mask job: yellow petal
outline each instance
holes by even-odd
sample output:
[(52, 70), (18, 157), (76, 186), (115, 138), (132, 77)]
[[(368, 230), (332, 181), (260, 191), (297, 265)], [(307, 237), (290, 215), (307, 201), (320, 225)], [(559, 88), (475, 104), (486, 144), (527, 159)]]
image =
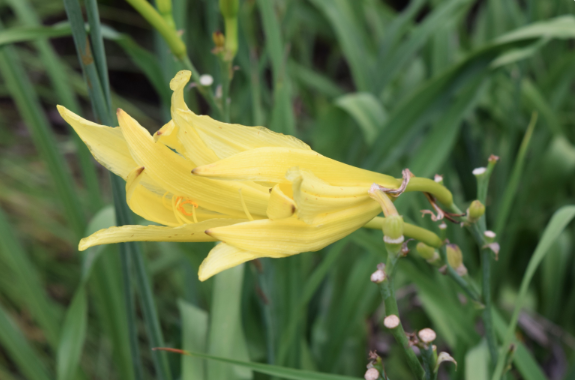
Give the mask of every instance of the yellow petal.
[(206, 144), (200, 137), (197, 131), (193, 126), (193, 121), (190, 116), (192, 114), (184, 100), (184, 89), (189, 80), (191, 75), (191, 71), (179, 71), (170, 83), (170, 87), (173, 91), (171, 107), (172, 118), (178, 127), (178, 138), (185, 149), (184, 155), (197, 165), (203, 165), (217, 161), (220, 158)]
[(83, 251), (92, 246), (124, 242), (143, 241), (160, 241), (183, 242), (200, 242), (215, 241), (215, 239), (205, 234), (205, 230), (210, 228), (242, 222), (246, 220), (238, 219), (215, 219), (193, 224), (189, 224), (176, 227), (150, 226), (131, 225), (118, 227), (112, 227), (98, 231), (88, 237), (81, 240), (79, 246), (79, 250)]
[[(180, 71), (171, 81), (170, 86), (174, 93), (172, 97), (172, 117), (181, 128), (180, 137), (184, 145), (194, 146), (196, 151), (189, 152), (193, 155), (201, 156), (201, 158), (189, 157), (199, 165), (211, 163), (246, 150), (262, 147), (284, 147), (298, 149), (310, 150), (309, 146), (300, 140), (292, 136), (274, 132), (264, 127), (249, 127), (237, 124), (230, 124), (217, 121), (208, 116), (197, 115), (188, 108), (184, 100), (184, 89), (191, 76), (191, 71)], [(205, 145), (195, 140), (199, 138)]]
[(325, 215), (319, 224), (309, 225), (295, 217), (277, 220), (261, 220), (214, 228), (207, 230), (206, 233), (228, 244), (247, 251), (270, 255), (275, 254), (289, 255), (309, 251), (316, 251), (344, 237), (362, 226), (382, 211), (376, 202), (369, 200), (360, 205)]
[[(282, 186), (279, 184), (273, 187), (270, 194), (270, 198), (267, 209), (267, 214), (268, 218), (272, 220), (281, 219), (287, 218), (292, 216), (296, 210), (295, 201), (283, 192)], [(289, 183), (286, 185), (289, 186)]]
[(59, 104), (57, 107), (60, 114), (65, 121), (73, 127), (76, 132), (89, 149), (96, 160), (109, 170), (121, 177), (125, 179), (132, 170), (138, 166), (132, 157), (130, 151), (120, 128), (112, 128), (94, 123), (80, 117)]
[(197, 175), (227, 179), (237, 179), (277, 183), (284, 181), (287, 170), (295, 166), (311, 171), (319, 178), (334, 186), (369, 186), (374, 183), (390, 188), (397, 188), (402, 182), (392, 177), (358, 168), (333, 160), (313, 151), (287, 148), (256, 148), (235, 155), (211, 164), (195, 168), (193, 173)]
[[(195, 213), (195, 218), (198, 222), (216, 218), (230, 218), (230, 216), (209, 211), (201, 207), (195, 207), (184, 199), (180, 200), (181, 205), (176, 205), (177, 197), (164, 191), (160, 193), (150, 190), (141, 184), (142, 180), (146, 180), (148, 176), (144, 167), (140, 167), (133, 170), (127, 178), (126, 189), (127, 202), (133, 212), (145, 219), (160, 224), (170, 226), (176, 226), (193, 223)], [(184, 214), (179, 210), (183, 208)]]
[(224, 243), (220, 243), (215, 246), (201, 264), (199, 270), (199, 277), (200, 281), (204, 281), (217, 274), (225, 270), (241, 264), (248, 261), (262, 257), (286, 257), (283, 255), (266, 255), (242, 250)]
[(206, 209), (239, 218), (245, 217), (239, 192), (242, 188), (242, 195), (246, 205), (252, 215), (265, 218), (269, 192), (255, 187), (238, 181), (219, 181), (192, 175), (193, 163), (162, 144), (155, 143), (151, 135), (133, 119), (123, 111), (118, 110), (118, 120), (133, 157), (139, 166), (144, 166), (148, 175), (165, 189), (176, 196), (184, 196), (195, 202)]
[(176, 150), (179, 154), (185, 155), (186, 151), (183, 145), (178, 138), (178, 134), (179, 128), (172, 119), (161, 128), (153, 135), (154, 141), (162, 143), (172, 149)]
[(358, 205), (370, 199), (367, 192), (368, 188), (366, 186), (355, 187), (333, 186), (328, 184), (315, 176), (312, 172), (303, 169), (293, 168), (288, 171), (287, 178), (292, 182), (293, 190), (293, 198), (297, 206), (298, 218), (309, 224), (314, 224), (317, 218), (329, 213)]
[(133, 212), (147, 220), (169, 226), (178, 226), (184, 224), (176, 218), (172, 209), (164, 206), (162, 196), (147, 189), (140, 183), (143, 177), (147, 175), (144, 170), (144, 167), (140, 167), (133, 170), (128, 176), (126, 180), (126, 198), (129, 206)]

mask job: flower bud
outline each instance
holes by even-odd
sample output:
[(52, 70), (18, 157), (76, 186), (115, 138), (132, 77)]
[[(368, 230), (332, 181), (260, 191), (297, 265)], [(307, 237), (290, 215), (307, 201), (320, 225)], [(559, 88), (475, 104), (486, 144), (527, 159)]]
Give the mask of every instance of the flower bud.
[(450, 266), (455, 269), (459, 268), (463, 263), (463, 259), (461, 250), (457, 245), (453, 244), (448, 244), (446, 247), (447, 259)]
[(419, 242), (416, 246), (416, 250), (421, 257), (427, 260), (431, 260), (434, 256), (435, 250), (433, 247), (429, 246), (422, 242)]
[(375, 368), (369, 368), (366, 372), (364, 376), (365, 380), (377, 380), (379, 377), (379, 371)]
[(467, 214), (469, 222), (476, 222), (480, 217), (484, 215), (485, 211), (485, 206), (478, 200), (476, 200), (472, 202), (467, 211)]
[(386, 218), (385, 219), (382, 226), (384, 235), (384, 241), (389, 244), (399, 244), (403, 243), (404, 239), (403, 233), (404, 231), (404, 224), (402, 216), (398, 215), (393, 215)]

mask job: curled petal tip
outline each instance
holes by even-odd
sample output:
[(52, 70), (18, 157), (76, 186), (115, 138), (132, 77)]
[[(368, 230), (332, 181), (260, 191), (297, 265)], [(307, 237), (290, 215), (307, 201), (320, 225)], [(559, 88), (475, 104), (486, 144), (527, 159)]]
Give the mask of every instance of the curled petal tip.
[(212, 231), (208, 229), (209, 230), (205, 230), (204, 233), (209, 236), (212, 236)]

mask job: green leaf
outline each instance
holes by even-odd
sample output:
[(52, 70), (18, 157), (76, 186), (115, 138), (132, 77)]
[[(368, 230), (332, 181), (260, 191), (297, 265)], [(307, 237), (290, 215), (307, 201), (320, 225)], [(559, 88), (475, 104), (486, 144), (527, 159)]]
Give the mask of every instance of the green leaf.
[[(554, 242), (575, 216), (575, 206), (564, 206), (555, 213), (543, 233), (542, 237), (537, 246), (533, 255), (530, 260), (525, 274), (522, 280), (520, 290), (515, 305), (510, 324), (503, 340), (502, 349), (505, 352), (509, 347), (512, 341), (520, 312), (530, 283), (537, 268)], [(502, 375), (506, 355), (500, 354), (496, 369), (491, 380), (499, 380)]]
[(66, 313), (64, 321), (58, 349), (57, 362), (57, 380), (73, 380), (77, 379), (77, 374), (86, 332), (87, 320), (87, 307), (86, 292), (83, 284), (81, 284), (74, 296), (71, 304)]
[(0, 303), (0, 344), (15, 365), (28, 380), (49, 380), (53, 377), (48, 374), (47, 369), (38, 355), (17, 326)]
[(336, 34), (352, 72), (352, 74), (356, 88), (360, 91), (369, 91), (373, 86), (373, 82), (370, 78), (373, 71), (374, 58), (365, 45), (365, 41), (366, 37), (361, 24), (353, 18), (353, 13), (352, 2), (345, 0), (310, 0), (325, 16), (329, 21)]
[[(249, 360), (246, 344), (241, 322), (241, 293), (244, 275), (244, 265), (239, 265), (215, 276), (210, 317), (210, 327), (208, 341), (209, 353), (217, 356)], [(251, 371), (247, 371), (243, 368), (236, 372), (232, 367), (219, 363), (209, 363), (208, 368), (208, 379), (214, 380), (227, 379), (252, 379)]]
[[(201, 309), (185, 301), (180, 299), (178, 305), (182, 321), (182, 345), (185, 351), (200, 352), (205, 352), (207, 348), (208, 314)], [(186, 360), (182, 359), (182, 380), (206, 380), (205, 363), (198, 358), (194, 358)]]
[(486, 342), (484, 338), (479, 344), (468, 351), (465, 356), (465, 380), (489, 380), (489, 374), (488, 370), (489, 366), (489, 353)]
[(60, 317), (62, 316), (61, 309), (55, 304), (50, 299), (46, 293), (38, 270), (30, 259), (29, 254), (25, 251), (3, 210), (0, 207), (0, 264), (4, 269), (13, 274), (15, 281), (12, 283), (17, 287), (18, 292), (12, 296), (19, 298), (14, 300), (18, 305), (27, 310), (42, 329), (50, 345), (54, 348), (56, 348), (60, 331)]
[(306, 371), (290, 368), (271, 365), (267, 364), (248, 362), (225, 358), (201, 353), (195, 352), (189, 352), (170, 349), (166, 349), (169, 351), (177, 352), (185, 355), (204, 359), (217, 362), (230, 364), (264, 374), (290, 380), (360, 380), (359, 378), (315, 372)]
[(0, 30), (0, 46), (16, 43), (34, 41), (39, 39), (43, 39), (67, 36), (71, 34), (71, 29), (69, 23), (65, 22), (48, 27), (42, 26), (33, 26), (15, 27), (5, 30)]
[(387, 113), (379, 101), (371, 93), (353, 93), (338, 97), (334, 103), (349, 113), (359, 125), (364, 135), (367, 144), (370, 145), (373, 143), (376, 136), (385, 122), (387, 117)]

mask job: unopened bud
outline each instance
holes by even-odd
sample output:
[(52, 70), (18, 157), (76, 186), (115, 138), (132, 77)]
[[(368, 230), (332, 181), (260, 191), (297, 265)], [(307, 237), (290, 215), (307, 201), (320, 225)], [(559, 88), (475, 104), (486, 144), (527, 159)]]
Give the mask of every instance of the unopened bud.
[(400, 323), (400, 320), (398, 316), (396, 315), (388, 315), (384, 320), (384, 326), (389, 329), (393, 329), (398, 327)]
[(496, 233), (492, 231), (488, 230), (484, 232), (484, 236), (487, 243), (492, 243), (494, 242), (496, 237)]
[(447, 244), (446, 248), (447, 258), (449, 265), (453, 268), (457, 270), (463, 263), (463, 259), (461, 250), (457, 245), (453, 244)]
[(429, 246), (422, 242), (419, 242), (416, 246), (416, 250), (421, 257), (427, 260), (429, 260), (433, 258), (434, 257), (434, 253), (436, 253), (435, 249), (433, 247)]
[(429, 328), (426, 328), (421, 330), (417, 333), (422, 342), (426, 343), (427, 344), (432, 342), (436, 339), (436, 335), (435, 331)]
[(392, 215), (385, 218), (382, 226), (384, 235), (384, 241), (386, 244), (390, 244), (394, 245), (398, 244), (402, 244), (404, 240), (403, 231), (404, 233), (404, 224), (402, 216), (398, 215)]
[(379, 377), (379, 371), (375, 368), (369, 368), (366, 372), (364, 376), (365, 380), (377, 380)]
[(382, 283), (384, 280), (385, 282), (386, 276), (384, 270), (378, 269), (371, 275), (371, 281), (377, 284)]
[(471, 222), (476, 222), (480, 217), (484, 215), (485, 211), (485, 206), (478, 200), (474, 200), (470, 205), (467, 211), (468, 219)]

